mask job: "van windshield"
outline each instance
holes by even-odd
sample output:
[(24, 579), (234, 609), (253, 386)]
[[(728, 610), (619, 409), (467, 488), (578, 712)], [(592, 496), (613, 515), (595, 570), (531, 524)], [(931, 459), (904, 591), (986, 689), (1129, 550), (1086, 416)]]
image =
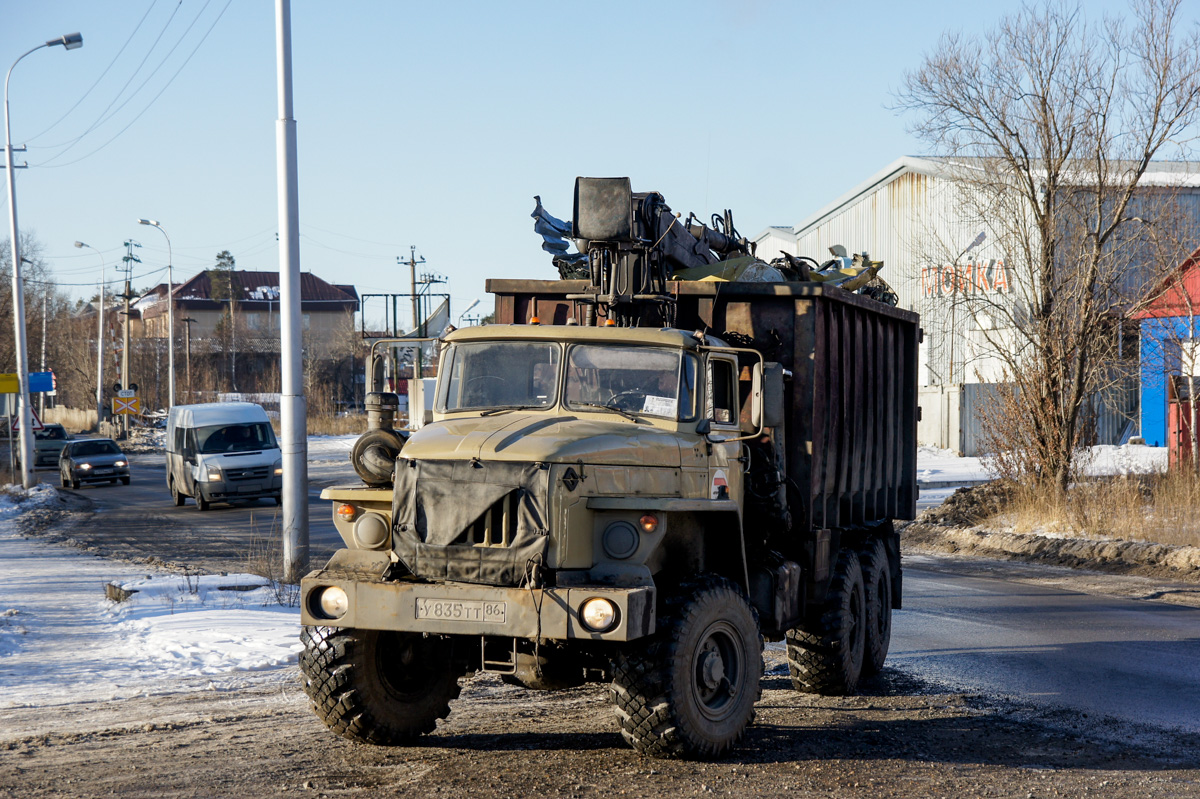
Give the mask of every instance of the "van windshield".
[(200, 427), (195, 430), (197, 446), (200, 453), (220, 453), (252, 451), (277, 448), (276, 440), (270, 424), (264, 422)]

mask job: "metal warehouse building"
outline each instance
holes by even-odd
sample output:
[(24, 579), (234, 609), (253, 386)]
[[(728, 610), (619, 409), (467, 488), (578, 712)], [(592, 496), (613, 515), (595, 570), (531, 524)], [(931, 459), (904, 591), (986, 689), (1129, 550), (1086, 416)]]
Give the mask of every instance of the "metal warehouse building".
[[(949, 162), (933, 158), (901, 157), (793, 228), (771, 226), (755, 237), (759, 257), (769, 260), (782, 252), (825, 260), (832, 245), (842, 244), (851, 252), (867, 252), (871, 258), (886, 262), (881, 275), (898, 294), (900, 307), (921, 313), (924, 334), (919, 365), (922, 417), (918, 432), (918, 442), (977, 456), (982, 445), (981, 414), (986, 412), (989, 386), (1002, 379), (1001, 363), (983, 337), (1004, 341), (1008, 336), (984, 313), (968, 319), (952, 300), (956, 283), (990, 295), (988, 299), (997, 304), (1020, 302), (1019, 276), (1006, 264), (1006, 254), (987, 237), (986, 224), (962, 211), (962, 183), (954, 178)], [(1158, 163), (1143, 177), (1142, 186), (1170, 186), (1190, 219), (1200, 221), (1200, 164)], [(1137, 429), (1137, 387), (1131, 384), (1114, 402), (1093, 402), (1099, 443), (1118, 443)]]

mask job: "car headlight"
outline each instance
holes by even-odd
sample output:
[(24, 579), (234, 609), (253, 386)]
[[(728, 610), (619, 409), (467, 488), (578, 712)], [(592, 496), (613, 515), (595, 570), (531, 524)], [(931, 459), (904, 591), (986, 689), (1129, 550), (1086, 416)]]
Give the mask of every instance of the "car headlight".
[(617, 607), (610, 601), (604, 598), (594, 597), (585, 601), (580, 608), (580, 618), (584, 626), (591, 631), (600, 633), (608, 631), (615, 626), (617, 619)]
[(82, 471), (89, 471), (93, 466), (89, 463), (82, 463), (78, 464), (77, 468)]
[(282, 459), (275, 461), (273, 472), (275, 476), (279, 476), (283, 474)]
[(123, 460), (119, 460), (114, 462), (114, 466), (119, 467), (123, 467), (127, 465), (127, 462)]
[(349, 603), (348, 596), (344, 590), (336, 585), (319, 589), (312, 593), (309, 604), (309, 609), (314, 616), (327, 619), (336, 619), (342, 617), (349, 610)]
[(220, 468), (215, 466), (206, 466), (207, 481), (212, 482), (218, 482), (222, 480), (222, 474)]

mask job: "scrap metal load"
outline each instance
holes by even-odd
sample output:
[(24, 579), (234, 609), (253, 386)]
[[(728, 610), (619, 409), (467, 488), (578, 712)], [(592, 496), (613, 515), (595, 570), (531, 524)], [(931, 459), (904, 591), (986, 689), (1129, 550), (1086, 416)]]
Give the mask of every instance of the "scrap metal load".
[[(590, 281), (588, 291), (569, 298), (590, 305), (589, 322), (597, 311), (622, 326), (633, 326), (645, 321), (645, 307), (654, 307), (664, 326), (674, 326), (675, 310), (670, 281), (691, 280), (742, 282), (818, 282), (856, 292), (893, 306), (898, 301), (895, 293), (878, 275), (884, 262), (871, 260), (866, 252), (851, 255), (840, 245), (829, 248), (833, 258), (821, 263), (810, 257), (784, 253), (769, 262), (756, 257), (755, 245), (737, 232), (730, 209), (713, 217), (707, 226), (692, 212), (683, 222), (658, 192), (633, 193), (629, 178), (577, 178), (575, 185), (573, 221), (569, 224), (549, 214), (535, 196), (534, 231), (543, 237), (543, 249), (551, 253), (561, 279)], [(568, 252), (573, 242), (577, 252)]]

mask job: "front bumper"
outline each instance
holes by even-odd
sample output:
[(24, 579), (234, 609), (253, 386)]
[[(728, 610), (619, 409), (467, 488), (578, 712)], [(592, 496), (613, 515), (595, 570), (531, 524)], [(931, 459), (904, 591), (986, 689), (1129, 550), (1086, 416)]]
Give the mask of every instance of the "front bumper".
[(282, 488), (282, 477), (276, 477), (265, 480), (240, 482), (228, 481), (213, 481), (201, 483), (196, 483), (196, 487), (208, 501), (216, 501), (227, 502), (237, 500), (247, 500), (268, 497), (280, 497)]
[(129, 478), (130, 472), (128, 465), (123, 467), (103, 467), (86, 470), (74, 469), (72, 472), (73, 478), (80, 483), (101, 482), (107, 482), (118, 479)]
[[(602, 641), (628, 641), (651, 635), (655, 630), (655, 593), (652, 587), (620, 588), (604, 586), (576, 586), (533, 590), (459, 583), (422, 583), (406, 581), (386, 581), (368, 572), (328, 568), (311, 573), (301, 581), (301, 618), (304, 625), (327, 626), (440, 634), (479, 635), (534, 639), (578, 639)], [(617, 608), (617, 622), (606, 632), (594, 632), (585, 627), (579, 618), (582, 604), (592, 598), (606, 599)], [(317, 596), (322, 589), (334, 586), (341, 588), (350, 600), (347, 612), (335, 620), (315, 613)]]

